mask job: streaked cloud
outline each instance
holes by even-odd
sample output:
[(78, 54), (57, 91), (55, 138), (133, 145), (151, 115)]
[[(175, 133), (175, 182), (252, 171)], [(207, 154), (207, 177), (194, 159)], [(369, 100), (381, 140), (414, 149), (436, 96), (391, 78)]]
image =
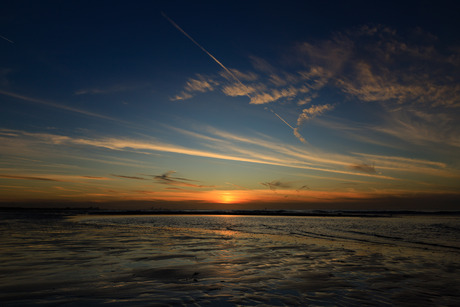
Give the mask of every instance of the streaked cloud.
[(268, 187), (270, 190), (275, 191), (279, 188), (291, 188), (291, 184), (284, 182), (282, 182), (278, 180), (273, 180), (275, 181), (267, 182), (262, 182), (261, 184)]
[[(152, 152), (163, 152), (231, 161), (278, 166), (354, 176), (367, 176), (390, 180), (394, 180), (394, 177), (378, 174), (369, 174), (352, 172), (347, 167), (354, 162), (357, 158), (335, 155), (330, 155), (323, 153), (319, 155), (305, 150), (307, 149), (280, 145), (279, 142), (273, 142), (258, 138), (252, 138), (236, 135), (213, 129), (208, 129), (216, 136), (220, 136), (222, 144), (213, 150), (196, 149), (163, 142), (154, 139), (146, 140), (127, 138), (82, 138), (47, 134), (16, 131), (19, 137), (8, 137), (13, 140), (22, 139), (21, 147), (36, 146), (41, 143), (45, 144), (50, 143), (64, 147), (72, 145), (98, 147), (118, 151), (132, 152), (140, 154), (153, 154)], [(234, 141), (255, 145), (262, 150), (251, 150), (231, 143)]]
[[(297, 64), (298, 70), (294, 73), (282, 69), (283, 65), (270, 63), (265, 59), (254, 56), (249, 57), (255, 71), (242, 73), (237, 70), (228, 68), (241, 78), (238, 82), (225, 71), (220, 72), (227, 82), (219, 82), (215, 89), (220, 89), (223, 94), (233, 97), (240, 96), (248, 96), (250, 104), (262, 105), (277, 103), (298, 113), (297, 126), (288, 124), (297, 138), (307, 145), (307, 140), (301, 133), (301, 126), (305, 121), (322, 115), (327, 111), (332, 111), (337, 104), (324, 103), (323, 91), (326, 87), (333, 91), (340, 91), (349, 97), (340, 104), (353, 100), (378, 103), (386, 106), (388, 114), (388, 126), (376, 127), (376, 131), (414, 142), (423, 142), (427, 140), (440, 141), (439, 135), (444, 142), (457, 146), (460, 138), (455, 133), (443, 131), (429, 132), (427, 122), (441, 123), (441, 120), (426, 119), (426, 115), (442, 117), (445, 113), (442, 108), (454, 108), (460, 106), (460, 56), (452, 49), (443, 51), (436, 44), (436, 37), (418, 28), (409, 36), (383, 26), (362, 26), (331, 35), (330, 39), (313, 42), (303, 42), (285, 51), (290, 54), (290, 61)], [(424, 110), (408, 110), (412, 115), (405, 119), (394, 117), (397, 113), (390, 110), (398, 107), (403, 109), (401, 113), (414, 106), (423, 106)], [(451, 115), (449, 120), (441, 125), (458, 131), (458, 125), (452, 125), (452, 120), (459, 121)], [(383, 141), (361, 135), (360, 139), (375, 143)], [(215, 76), (201, 76), (205, 79), (217, 80)], [(183, 93), (176, 98), (184, 99), (190, 96)], [(310, 108), (298, 108), (307, 104), (313, 104)], [(277, 111), (276, 115), (286, 123)]]
[(185, 100), (193, 97), (193, 95), (184, 91), (182, 91), (182, 92), (175, 96), (169, 99), (172, 101)]
[(237, 69), (232, 68), (228, 70), (234, 75), (230, 75), (227, 71), (221, 71), (220, 74), (221, 76), (230, 81), (235, 81), (234, 78), (235, 76), (238, 80), (243, 81), (255, 81), (259, 79), (259, 76), (255, 73), (250, 71), (246, 72), (243, 72)]
[(131, 91), (144, 87), (146, 87), (146, 85), (138, 84), (134, 85), (116, 84), (114, 85), (103, 87), (96, 87), (80, 89), (74, 92), (75, 95), (88, 95), (108, 94), (124, 92)]
[(215, 85), (219, 85), (219, 83), (211, 79), (206, 80), (203, 76), (199, 75), (198, 74), (196, 79), (192, 79), (192, 78), (188, 80), (185, 86), (185, 90), (189, 92), (204, 92), (213, 91)]
[(241, 81), (236, 74), (235, 74), (229, 69), (224, 65), (215, 57), (202, 46), (193, 38), (186, 32), (177, 24), (163, 12), (162, 11), (162, 16), (166, 19), (178, 30), (183, 34), (198, 47), (205, 53), (215, 62), (222, 68), (224, 69), (225, 73), (229, 75), (232, 79), (244, 87), (244, 85)]
[(4, 39), (4, 40), (9, 42), (9, 43), (13, 44), (15, 43), (11, 40), (1, 35), (0, 34), (0, 38)]
[(377, 173), (375, 169), (374, 165), (370, 165), (363, 163), (359, 164), (356, 164), (350, 165), (350, 169), (354, 170), (371, 174), (373, 174)]
[(30, 176), (12, 175), (0, 174), (0, 178), (12, 179), (27, 180), (47, 181), (60, 182), (60, 180), (55, 179), (46, 177)]
[(311, 190), (311, 189), (308, 185), (304, 185), (300, 187), (295, 191), (299, 192), (303, 190)]
[(147, 179), (142, 177), (136, 176), (129, 176), (123, 175), (111, 174), (111, 176), (120, 178), (124, 179), (141, 180), (147, 180)]
[(2, 90), (0, 90), (0, 94), (24, 101), (35, 103), (51, 107), (84, 115), (92, 117), (114, 121), (121, 121), (112, 117), (92, 112), (64, 105), (49, 101), (32, 97), (27, 96), (11, 92)]
[(168, 172), (161, 174), (163, 175), (158, 175), (154, 176), (155, 181), (158, 183), (168, 185), (184, 187), (197, 188), (209, 188), (216, 187), (213, 185), (204, 185), (196, 183), (199, 181), (181, 177), (177, 177), (172, 175), (176, 173), (176, 171), (168, 171)]
[(456, 113), (444, 111), (433, 112), (423, 111), (419, 109), (407, 108), (402, 108), (390, 112), (385, 116), (386, 122), (384, 125), (374, 127), (375, 131), (387, 134), (413, 144), (426, 145), (435, 144), (446, 145), (456, 147), (460, 147), (460, 135), (459, 130), (460, 128), (459, 119)]
[(10, 179), (25, 180), (45, 181), (58, 182), (67, 182), (71, 183), (82, 182), (90, 180), (111, 180), (110, 178), (98, 176), (76, 175), (51, 174), (12, 174), (14, 172), (19, 170), (11, 169), (11, 174), (0, 174), (0, 178)]

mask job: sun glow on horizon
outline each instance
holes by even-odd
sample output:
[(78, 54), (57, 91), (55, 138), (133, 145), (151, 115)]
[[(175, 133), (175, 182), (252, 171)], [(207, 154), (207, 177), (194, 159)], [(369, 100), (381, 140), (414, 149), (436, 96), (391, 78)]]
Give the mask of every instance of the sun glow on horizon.
[(230, 192), (223, 192), (220, 196), (219, 202), (222, 203), (227, 204), (234, 203), (238, 201), (237, 197), (232, 193)]

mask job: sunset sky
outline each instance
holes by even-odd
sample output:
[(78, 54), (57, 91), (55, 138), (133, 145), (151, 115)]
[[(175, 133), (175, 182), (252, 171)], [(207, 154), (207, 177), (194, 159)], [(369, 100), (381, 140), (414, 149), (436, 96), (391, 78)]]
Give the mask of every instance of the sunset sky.
[(387, 209), (403, 208), (405, 200), (415, 209), (458, 209), (451, 200), (460, 200), (460, 22), (457, 1), (376, 2), (338, 1), (2, 1), (0, 5), (0, 202), (98, 202), (103, 207), (121, 201), (126, 208), (149, 207), (175, 208), (181, 204), (194, 208), (244, 208), (313, 209), (344, 208)]

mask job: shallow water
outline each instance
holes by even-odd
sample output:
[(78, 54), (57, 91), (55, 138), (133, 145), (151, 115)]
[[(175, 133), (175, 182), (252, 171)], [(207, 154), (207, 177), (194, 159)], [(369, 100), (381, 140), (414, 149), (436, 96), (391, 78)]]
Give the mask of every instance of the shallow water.
[(157, 305), (292, 305), (348, 306), (352, 305), (424, 305), (448, 306), (460, 305), (460, 220), (458, 216), (401, 216), (380, 218), (374, 217), (311, 217), (163, 215), (159, 216), (80, 216), (65, 218), (31, 218), (11, 217), (0, 219), (0, 303), (7, 306), (40, 305)]

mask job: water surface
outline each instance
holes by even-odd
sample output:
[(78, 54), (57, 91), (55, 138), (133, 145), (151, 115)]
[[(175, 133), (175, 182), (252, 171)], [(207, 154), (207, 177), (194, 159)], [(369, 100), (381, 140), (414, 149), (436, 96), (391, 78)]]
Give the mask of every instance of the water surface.
[(460, 304), (460, 221), (458, 216), (336, 217), (228, 216), (184, 215), (138, 216), (100, 216), (56, 218), (7, 217), (0, 220), (0, 301), (7, 306), (67, 304), (66, 305), (189, 305), (319, 305), (323, 306), (352, 305), (437, 305), (452, 306)]

